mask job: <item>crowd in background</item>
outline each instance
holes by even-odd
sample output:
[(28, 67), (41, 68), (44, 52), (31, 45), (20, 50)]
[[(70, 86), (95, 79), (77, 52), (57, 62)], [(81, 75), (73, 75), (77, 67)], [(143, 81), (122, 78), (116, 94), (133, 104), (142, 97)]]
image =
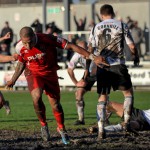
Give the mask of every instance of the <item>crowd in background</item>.
[[(146, 25), (146, 23), (144, 29), (140, 28), (138, 24), (138, 21), (134, 20), (129, 16), (127, 16), (125, 21), (120, 18), (118, 19), (121, 20), (127, 24), (131, 32), (135, 43), (137, 48), (138, 48), (140, 58), (142, 58), (146, 55), (149, 55), (149, 30)], [(12, 33), (11, 34), (11, 38), (0, 43), (0, 54), (9, 55), (11, 55), (11, 46), (13, 49), (17, 41), (16, 42), (15, 40), (13, 44), (14, 34), (13, 31), (13, 27), (11, 28), (8, 21), (6, 21), (3, 28), (2, 29), (0, 33), (2, 37), (3, 36), (8, 32)], [(87, 23), (87, 19), (86, 15), (82, 18), (77, 17), (75, 11), (73, 16), (74, 22), (76, 26), (76, 31), (89, 31), (94, 27), (97, 22), (96, 23), (91, 19), (89, 23)], [(52, 34), (55, 36), (63, 36), (62, 33), (62, 29), (61, 29), (56, 25), (54, 21), (49, 23), (46, 26), (46, 34)], [(69, 61), (73, 54), (73, 53), (74, 52), (70, 51), (65, 52), (59, 49), (58, 50), (58, 62), (65, 62)], [(84, 34), (78, 35), (80, 34), (71, 34), (67, 36), (68, 40), (69, 41), (74, 43), (75, 44), (79, 44), (77, 43), (81, 40), (87, 41), (88, 40), (86, 36)], [(39, 19), (36, 19), (30, 26), (33, 28), (36, 33), (42, 33), (42, 24)], [(126, 60), (130, 62), (131, 58), (130, 52), (125, 43), (124, 45), (126, 56)], [(144, 55), (141, 49), (141, 44), (144, 43), (145, 47)], [(96, 15), (98, 22), (101, 22), (102, 21), (97, 13), (94, 15)]]

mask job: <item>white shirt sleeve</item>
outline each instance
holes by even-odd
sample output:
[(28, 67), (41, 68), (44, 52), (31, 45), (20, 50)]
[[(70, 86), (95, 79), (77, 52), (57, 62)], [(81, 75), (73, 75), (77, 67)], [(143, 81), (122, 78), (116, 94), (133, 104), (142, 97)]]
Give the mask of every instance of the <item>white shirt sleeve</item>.
[(68, 63), (68, 68), (72, 69), (76, 68), (76, 67), (79, 62), (79, 58), (82, 56), (80, 54), (76, 53), (75, 52), (71, 59)]
[(17, 43), (16, 48), (15, 46), (16, 53), (20, 55), (21, 48), (23, 47), (22, 41), (21, 41)]

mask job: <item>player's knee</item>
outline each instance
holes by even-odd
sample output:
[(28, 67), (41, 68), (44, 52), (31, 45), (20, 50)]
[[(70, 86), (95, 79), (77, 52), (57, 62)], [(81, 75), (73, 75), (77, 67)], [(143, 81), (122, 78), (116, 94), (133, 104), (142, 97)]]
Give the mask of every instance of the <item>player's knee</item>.
[(38, 102), (41, 97), (41, 95), (38, 91), (37, 93), (32, 93), (32, 97), (34, 102)]
[(62, 107), (60, 103), (55, 103), (52, 105), (52, 109), (55, 111), (59, 111), (62, 110)]

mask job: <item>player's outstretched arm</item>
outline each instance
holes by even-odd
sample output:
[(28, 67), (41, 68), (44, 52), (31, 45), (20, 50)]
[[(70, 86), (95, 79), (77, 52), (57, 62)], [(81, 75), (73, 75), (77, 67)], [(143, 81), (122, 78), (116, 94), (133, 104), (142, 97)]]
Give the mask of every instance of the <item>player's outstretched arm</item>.
[(12, 56), (2, 55), (0, 55), (0, 62), (4, 62), (15, 61), (18, 59), (18, 54), (13, 54)]
[(108, 66), (109, 66), (106, 62), (104, 58), (101, 56), (95, 56), (83, 48), (78, 46), (79, 45), (76, 45), (72, 43), (68, 42), (67, 46), (66, 47), (67, 50), (71, 49), (76, 52), (80, 54), (85, 56), (87, 59), (92, 59), (90, 60), (94, 61), (97, 66), (101, 66), (99, 65), (102, 64)]
[(11, 89), (17, 80), (24, 70), (25, 68), (25, 64), (19, 61), (17, 64), (15, 71), (10, 81), (7, 81), (6, 85), (6, 89)]

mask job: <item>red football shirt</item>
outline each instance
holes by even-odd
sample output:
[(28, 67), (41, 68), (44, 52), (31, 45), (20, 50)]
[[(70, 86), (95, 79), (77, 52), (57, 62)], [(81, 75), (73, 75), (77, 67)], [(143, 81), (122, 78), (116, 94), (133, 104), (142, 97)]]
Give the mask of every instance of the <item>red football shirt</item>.
[(57, 47), (63, 49), (67, 46), (67, 40), (66, 40), (62, 38), (53, 36), (54, 35), (42, 34), (36, 34), (36, 44), (33, 48), (29, 50), (23, 46), (23, 45), (22, 41), (19, 41), (16, 46), (16, 50), (19, 55), (19, 61), (24, 63), (26, 64), (26, 68), (30, 71), (31, 74), (36, 75), (41, 75), (43, 76), (52, 74), (52, 72), (57, 72), (55, 71), (59, 69), (59, 67), (57, 64)]

